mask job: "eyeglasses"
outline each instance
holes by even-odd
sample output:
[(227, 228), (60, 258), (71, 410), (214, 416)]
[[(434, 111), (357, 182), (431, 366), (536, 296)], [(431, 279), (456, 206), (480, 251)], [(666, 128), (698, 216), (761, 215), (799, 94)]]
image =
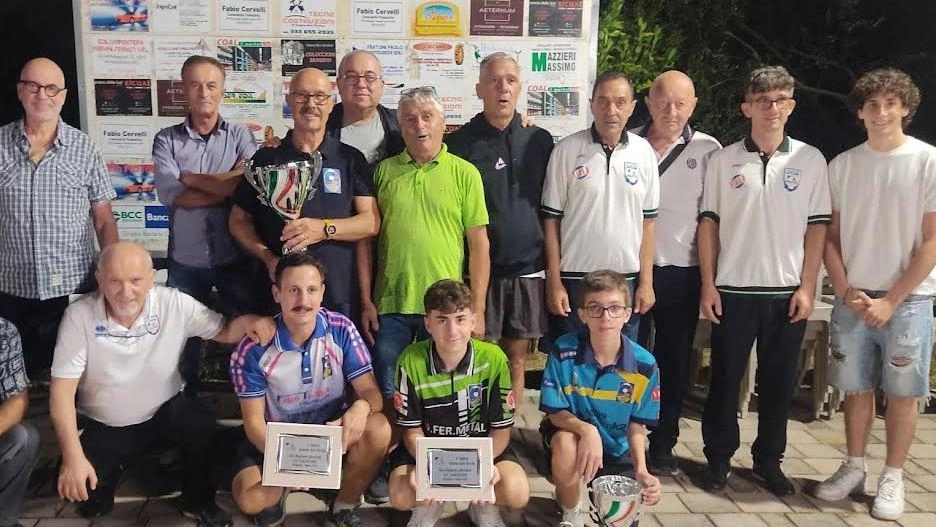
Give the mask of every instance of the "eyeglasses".
[(368, 72), (363, 75), (360, 75), (354, 72), (347, 72), (338, 76), (338, 79), (343, 80), (351, 84), (356, 84), (360, 80), (364, 80), (365, 84), (371, 85), (383, 78), (372, 72)]
[(401, 99), (406, 98), (412, 98), (421, 95), (435, 97), (437, 96), (437, 92), (435, 87), (431, 86), (422, 86), (401, 90), (400, 95)]
[(766, 97), (762, 97), (746, 102), (753, 104), (760, 110), (769, 110), (776, 103), (777, 108), (782, 110), (788, 108), (791, 104), (794, 98), (786, 97), (781, 97), (776, 99), (772, 99)]
[(589, 318), (601, 318), (606, 311), (611, 318), (622, 318), (630, 307), (621, 305), (613, 305), (605, 307), (595, 304), (590, 304), (584, 307)]
[(299, 92), (294, 92), (289, 94), (291, 95), (293, 101), (300, 104), (306, 104), (311, 99), (315, 104), (320, 105), (326, 104), (330, 100), (332, 99), (332, 95), (328, 93), (319, 92), (311, 94)]
[(24, 86), (29, 93), (37, 94), (42, 88), (48, 97), (54, 97), (66, 89), (65, 88), (52, 84), (43, 85), (34, 81), (26, 80), (17, 80), (17, 84)]

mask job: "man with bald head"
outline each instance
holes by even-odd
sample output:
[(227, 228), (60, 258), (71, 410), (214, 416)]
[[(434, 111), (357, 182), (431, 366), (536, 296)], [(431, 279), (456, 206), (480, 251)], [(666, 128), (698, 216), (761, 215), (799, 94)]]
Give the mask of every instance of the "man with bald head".
[(297, 72), (291, 81), (286, 101), (292, 111), (294, 126), (277, 147), (261, 148), (252, 159), (254, 167), (277, 165), (311, 159), (311, 153), (317, 150), (322, 154), (323, 168), (297, 219), (286, 222), (272, 209), (261, 204), (257, 198), (257, 192), (246, 180), (240, 183), (234, 194), (234, 203), (229, 220), (230, 230), (239, 244), (263, 263), (266, 273), (257, 278), (254, 290), (259, 294), (258, 305), (261, 311), (272, 314), (279, 311), (271, 296), (272, 277), (278, 262), (284, 253), (306, 250), (324, 264), (326, 285), (323, 306), (358, 321), (360, 298), (355, 277), (355, 242), (375, 235), (379, 230), (380, 220), (376, 206), (370, 169), (362, 153), (326, 134), (326, 125), (334, 105), (331, 82), (325, 73), (315, 68), (306, 68)]
[(24, 117), (0, 128), (0, 317), (8, 319), (17, 327), (22, 339), (27, 373), (34, 380), (46, 378), (51, 364), (57, 328), (68, 302), (68, 295), (93, 289), (94, 234), (101, 248), (117, 241), (117, 230), (110, 202), (116, 195), (98, 148), (87, 135), (62, 121), (59, 115), (67, 94), (63, 71), (48, 58), (36, 58), (25, 64), (16, 83), (17, 95), (24, 109)]
[(354, 50), (344, 56), (339, 64), (337, 72), (337, 84), (341, 102), (336, 104), (327, 122), (326, 127), (330, 136), (361, 151), (371, 166), (386, 158), (400, 153), (404, 147), (397, 117), (394, 111), (380, 104), (384, 85), (381, 66), (376, 56), (366, 50)]
[[(653, 283), (656, 302), (647, 316), (655, 329), (653, 352), (660, 367), (661, 383), (660, 419), (649, 435), (650, 470), (658, 475), (674, 475), (677, 467), (672, 451), (678, 439), (682, 402), (688, 387), (690, 349), (692, 345), (698, 320), (700, 289), (700, 274), (695, 234), (706, 161), (711, 152), (721, 147), (718, 141), (705, 133), (692, 129), (688, 123), (696, 106), (697, 98), (692, 80), (684, 73), (673, 70), (659, 74), (645, 99), (651, 118), (650, 122), (631, 131), (648, 140), (658, 159), (660, 198), (659, 214), (656, 219), (656, 237), (653, 273)], [(641, 324), (641, 341), (646, 343), (651, 323)]]
[(105, 515), (113, 509), (115, 489), (125, 464), (149, 450), (174, 444), (181, 448), (185, 473), (179, 505), (184, 514), (197, 520), (204, 526), (230, 526), (230, 516), (215, 505), (214, 463), (209, 454), (217, 426), (210, 410), (197, 398), (181, 396), (184, 383), (177, 366), (187, 339), (194, 336), (234, 344), (245, 335), (265, 345), (276, 332), (272, 319), (249, 314), (228, 321), (180, 290), (154, 285), (155, 274), (149, 254), (140, 244), (121, 241), (103, 249), (96, 274), (99, 290), (72, 303), (65, 312), (58, 337), (52, 370), (50, 412), (63, 456), (57, 486), (60, 496), (78, 503), (78, 512), (87, 518)]

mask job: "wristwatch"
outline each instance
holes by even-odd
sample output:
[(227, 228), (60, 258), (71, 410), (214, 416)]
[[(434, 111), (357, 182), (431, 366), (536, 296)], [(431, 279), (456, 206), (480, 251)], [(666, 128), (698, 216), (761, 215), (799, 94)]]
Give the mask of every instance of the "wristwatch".
[(334, 223), (329, 220), (325, 219), (323, 220), (324, 226), (324, 232), (327, 239), (332, 239), (336, 235), (337, 229)]

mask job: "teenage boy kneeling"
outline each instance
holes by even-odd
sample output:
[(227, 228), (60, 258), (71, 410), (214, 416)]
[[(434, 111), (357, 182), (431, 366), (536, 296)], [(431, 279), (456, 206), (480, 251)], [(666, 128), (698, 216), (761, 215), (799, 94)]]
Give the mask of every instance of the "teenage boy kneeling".
[[(508, 445), (516, 405), (512, 391), (510, 374), (505, 354), (497, 345), (470, 338), (475, 325), (472, 293), (464, 283), (442, 279), (430, 286), (424, 296), (425, 323), (430, 339), (411, 344), (401, 354), (397, 363), (394, 401), (398, 424), (405, 429), (402, 443), (390, 456), (389, 492), (392, 505), (399, 510), (414, 510), (407, 527), (430, 527), (441, 517), (443, 504), (436, 501), (416, 502), (415, 453), (417, 439), (421, 437), (491, 437), (493, 441), (495, 502), (498, 506), (514, 509), (524, 508), (529, 498), (529, 483), (516, 455)], [(496, 507), (490, 503), (472, 503), (468, 510), (472, 522), (479, 527), (500, 527), (505, 525)]]
[(577, 311), (588, 330), (564, 335), (556, 341), (556, 350), (549, 356), (543, 376), (540, 407), (547, 415), (540, 427), (547, 455), (551, 460), (552, 479), (555, 485), (557, 500), (563, 512), (562, 525), (582, 527), (584, 522), (580, 506), (580, 486), (599, 475), (620, 474), (631, 476), (641, 484), (644, 503), (652, 505), (660, 500), (661, 485), (658, 479), (648, 472), (645, 458), (646, 426), (656, 424), (659, 411), (659, 372), (652, 354), (623, 335), (622, 331), (632, 313), (629, 290), (625, 277), (615, 271), (601, 270), (586, 274), (582, 280), (582, 298)]

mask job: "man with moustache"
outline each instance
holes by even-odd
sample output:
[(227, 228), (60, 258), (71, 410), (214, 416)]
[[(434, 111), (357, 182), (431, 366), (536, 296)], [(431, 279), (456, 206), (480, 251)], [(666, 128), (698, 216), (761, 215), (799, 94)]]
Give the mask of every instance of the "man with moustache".
[(337, 84), (341, 102), (336, 104), (328, 119), (326, 127), (330, 136), (361, 151), (371, 166), (388, 157), (399, 154), (404, 148), (403, 140), (400, 134), (399, 123), (394, 111), (380, 104), (384, 85), (381, 65), (376, 56), (366, 50), (354, 50), (344, 56), (339, 64), (337, 72)]
[(548, 131), (536, 126), (523, 127), (520, 114), (515, 110), (521, 90), (520, 66), (510, 54), (496, 52), (482, 59), (476, 93), (483, 102), (483, 110), (468, 123), (447, 137), (446, 142), (450, 152), (473, 163), (481, 173), (490, 222), (487, 229), (491, 250), (491, 278), (486, 303), (485, 340), (497, 341), (508, 356), (513, 395), (518, 404), (523, 400), (525, 358), (533, 340), (542, 337), (546, 328), (543, 237), (539, 208), (548, 160), (553, 148), (553, 140)]
[(549, 330), (552, 341), (565, 333), (582, 330), (583, 326), (573, 314), (581, 297), (580, 280), (586, 273), (601, 269), (609, 269), (625, 275), (631, 288), (634, 312), (624, 328), (624, 335), (636, 341), (640, 317), (653, 307), (654, 220), (658, 214), (659, 198), (659, 180), (656, 155), (647, 141), (625, 129), (636, 103), (631, 82), (620, 72), (606, 72), (596, 79), (590, 101), (594, 122), (591, 127), (565, 138), (556, 145), (549, 160), (543, 194), (541, 211), (544, 216), (547, 307), (550, 314)]
[(317, 150), (321, 153), (323, 165), (314, 190), (301, 209), (300, 218), (285, 223), (276, 212), (258, 202), (256, 189), (243, 180), (234, 193), (234, 203), (229, 220), (230, 230), (240, 246), (261, 261), (266, 272), (255, 281), (260, 311), (272, 314), (278, 310), (270, 295), (272, 279), (278, 260), (287, 252), (307, 251), (317, 257), (329, 271), (323, 304), (327, 308), (355, 319), (360, 312), (358, 305), (359, 296), (355, 275), (355, 242), (376, 235), (380, 226), (370, 169), (364, 156), (357, 150), (335, 139), (326, 133), (326, 123), (334, 105), (330, 80), (324, 72), (313, 67), (298, 71), (292, 79), (286, 100), (292, 111), (294, 126), (277, 147), (261, 148), (253, 158), (253, 166), (258, 167), (311, 159), (311, 153)]
[(682, 402), (688, 388), (690, 353), (698, 321), (700, 278), (695, 234), (706, 161), (711, 152), (722, 147), (716, 139), (688, 126), (697, 101), (692, 80), (680, 71), (668, 71), (657, 76), (645, 100), (651, 116), (650, 123), (631, 131), (649, 141), (657, 156), (660, 179), (660, 206), (655, 228), (655, 254), (653, 277), (655, 303), (641, 327), (641, 340), (645, 343), (652, 324), (655, 329), (653, 352), (660, 369), (661, 387), (660, 419), (649, 435), (649, 463), (651, 471), (657, 475), (674, 475), (678, 470), (672, 451), (677, 443)]
[(48, 58), (37, 58), (25, 63), (16, 82), (16, 92), (24, 110), (24, 118), (0, 127), (0, 316), (15, 324), (21, 336), (27, 375), (34, 380), (46, 380), (52, 360), (56, 332), (70, 294), (93, 289), (94, 235), (102, 248), (114, 243), (118, 237), (110, 202), (116, 195), (98, 148), (87, 135), (63, 122), (59, 116), (67, 94), (63, 71)]
[(72, 303), (65, 312), (55, 352), (49, 407), (62, 455), (57, 486), (60, 497), (77, 502), (78, 513), (88, 518), (106, 515), (113, 509), (115, 489), (126, 464), (149, 450), (170, 445), (179, 446), (185, 471), (179, 505), (183, 513), (206, 527), (229, 527), (231, 517), (214, 503), (216, 463), (210, 454), (217, 425), (211, 410), (198, 398), (180, 395), (184, 384), (177, 367), (186, 339), (195, 336), (227, 343), (238, 342), (245, 333), (257, 342), (268, 343), (276, 331), (272, 319), (247, 314), (229, 321), (178, 289), (154, 285), (155, 273), (149, 253), (138, 243), (120, 242), (103, 249), (96, 274), (100, 290)]
[[(154, 138), (153, 151), (156, 188), (160, 199), (170, 210), (170, 229), (167, 285), (178, 289), (207, 304), (213, 287), (217, 289), (224, 309), (231, 312), (249, 306), (248, 284), (242, 277), (247, 260), (238, 249), (228, 230), (227, 219), (231, 208), (229, 199), (241, 178), (244, 160), (251, 158), (256, 150), (255, 138), (246, 126), (226, 121), (219, 115), (219, 105), (224, 93), (225, 74), (223, 64), (211, 57), (193, 55), (186, 60), (181, 69), (182, 90), (190, 113), (184, 122), (162, 129)], [(197, 391), (201, 344), (200, 339), (192, 339), (186, 346), (181, 369), (189, 394)]]

